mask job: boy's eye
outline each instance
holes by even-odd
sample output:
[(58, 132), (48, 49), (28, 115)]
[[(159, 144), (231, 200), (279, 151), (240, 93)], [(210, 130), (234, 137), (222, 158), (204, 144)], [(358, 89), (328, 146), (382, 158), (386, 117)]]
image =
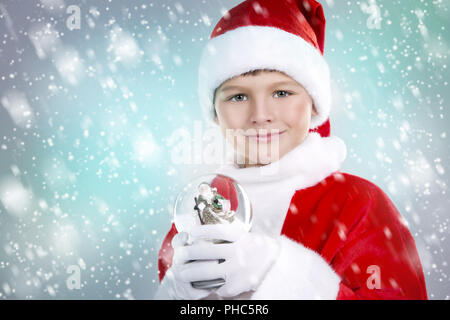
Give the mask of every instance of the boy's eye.
[(247, 97), (243, 94), (238, 94), (233, 96), (229, 99), (229, 100), (237, 102), (246, 100)]
[(285, 97), (291, 95), (291, 93), (286, 91), (280, 90), (281, 91), (276, 91), (275, 94), (275, 96), (281, 97)]
[[(237, 94), (228, 99), (228, 100), (236, 102), (244, 101), (247, 100), (247, 96), (244, 94)], [(287, 91), (281, 90), (277, 91), (276, 91), (274, 95), (276, 97), (286, 97), (290, 95), (291, 95), (291, 93)]]

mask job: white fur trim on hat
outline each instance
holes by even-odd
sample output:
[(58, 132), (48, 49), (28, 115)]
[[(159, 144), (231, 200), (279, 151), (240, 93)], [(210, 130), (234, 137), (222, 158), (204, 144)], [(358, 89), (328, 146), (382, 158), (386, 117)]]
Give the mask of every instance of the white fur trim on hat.
[(330, 113), (331, 97), (330, 74), (328, 64), (318, 49), (311, 45), (302, 38), (278, 28), (263, 26), (247, 26), (234, 29), (211, 39), (204, 49), (201, 59), (199, 68), (198, 91), (200, 104), (207, 116), (207, 119), (212, 121), (214, 117), (213, 95), (215, 89), (225, 81), (249, 71), (260, 69), (273, 69), (284, 72), (303, 86), (313, 99), (318, 115), (312, 117), (310, 128), (315, 129), (326, 121)]

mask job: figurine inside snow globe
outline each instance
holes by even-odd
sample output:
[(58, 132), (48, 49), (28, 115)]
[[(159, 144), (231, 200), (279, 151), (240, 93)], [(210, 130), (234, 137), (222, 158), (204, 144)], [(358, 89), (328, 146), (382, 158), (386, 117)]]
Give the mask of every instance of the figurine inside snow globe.
[(198, 187), (198, 197), (194, 197), (195, 203), (194, 209), (197, 211), (199, 219), (202, 224), (233, 223), (236, 212), (235, 210), (231, 210), (231, 202), (223, 196), (217, 192), (217, 188), (212, 187), (208, 182), (202, 182)]

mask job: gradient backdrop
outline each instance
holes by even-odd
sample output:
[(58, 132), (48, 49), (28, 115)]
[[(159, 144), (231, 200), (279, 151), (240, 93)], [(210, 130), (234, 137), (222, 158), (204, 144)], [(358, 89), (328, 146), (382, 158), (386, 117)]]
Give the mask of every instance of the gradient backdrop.
[[(196, 92), (198, 63), (201, 50), (214, 26), (223, 13), (241, 1), (222, 1), (136, 1), (0, 0), (0, 299), (151, 299), (157, 287), (157, 252), (171, 222), (173, 202), (180, 187), (201, 166), (176, 164), (171, 157), (176, 129), (194, 130), (194, 121), (202, 119)], [(387, 193), (406, 220), (415, 239), (423, 265), (430, 299), (450, 298), (449, 265), (449, 132), (449, 1), (323, 0), (327, 22), (325, 56), (331, 68), (334, 102), (331, 116), (332, 132), (347, 142), (348, 154), (342, 170), (371, 180)], [(78, 9), (80, 13), (80, 29), (71, 29), (66, 20)], [(66, 283), (74, 273), (73, 268), (79, 270), (81, 284), (79, 290)]]

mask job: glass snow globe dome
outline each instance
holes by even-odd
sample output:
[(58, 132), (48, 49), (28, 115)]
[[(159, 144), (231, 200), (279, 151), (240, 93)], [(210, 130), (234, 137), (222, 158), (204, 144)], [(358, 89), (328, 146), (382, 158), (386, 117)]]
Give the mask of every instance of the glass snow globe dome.
[(242, 185), (232, 178), (224, 175), (212, 173), (196, 177), (183, 187), (176, 199), (174, 207), (174, 220), (175, 226), (178, 232), (185, 232), (189, 233), (190, 228), (197, 225), (208, 224), (240, 224), (246, 231), (250, 231), (253, 217), (251, 205), (249, 198)]

